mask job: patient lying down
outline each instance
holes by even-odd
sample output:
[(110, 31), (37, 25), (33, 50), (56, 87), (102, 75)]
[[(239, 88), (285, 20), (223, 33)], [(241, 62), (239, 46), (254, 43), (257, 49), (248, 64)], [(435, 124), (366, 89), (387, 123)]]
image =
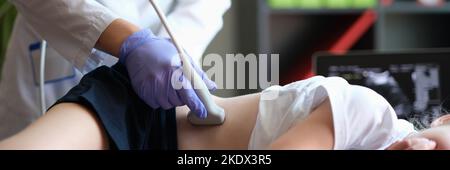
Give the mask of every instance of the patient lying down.
[[(267, 89), (261, 93), (224, 99), (216, 97), (216, 102), (226, 110), (227, 116), (224, 125), (203, 127), (191, 125), (187, 120), (187, 107), (180, 107), (167, 111), (149, 108), (143, 104), (133, 92), (129, 84), (127, 75), (122, 66), (117, 65), (112, 68), (102, 67), (86, 75), (80, 83), (50, 109), (47, 114), (19, 133), (1, 142), (0, 149), (183, 149), (348, 149), (450, 149), (450, 115), (445, 115), (434, 121), (429, 129), (417, 132), (411, 123), (397, 118), (395, 112), (385, 99), (373, 91), (364, 87), (349, 85), (344, 79), (316, 77), (290, 84), (284, 87), (276, 86)], [(266, 95), (277, 96), (269, 99)]]

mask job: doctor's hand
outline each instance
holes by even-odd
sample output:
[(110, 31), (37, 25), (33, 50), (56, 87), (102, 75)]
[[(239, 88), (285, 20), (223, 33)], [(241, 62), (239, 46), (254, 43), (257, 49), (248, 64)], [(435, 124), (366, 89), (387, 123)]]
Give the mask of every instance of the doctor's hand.
[[(180, 60), (176, 49), (171, 40), (156, 37), (150, 30), (146, 29), (135, 33), (128, 37), (122, 45), (120, 50), (119, 61), (126, 66), (133, 87), (138, 96), (150, 106), (155, 109), (158, 108), (169, 109), (178, 106), (186, 105), (201, 118), (206, 118), (207, 113), (206, 108), (193, 89), (190, 82), (181, 72), (181, 68), (182, 64)], [(212, 90), (216, 88), (216, 84), (207, 77), (205, 72), (188, 56), (191, 60), (192, 67), (203, 80), (208, 88)], [(184, 85), (182, 88), (175, 88), (172, 83), (173, 80)]]

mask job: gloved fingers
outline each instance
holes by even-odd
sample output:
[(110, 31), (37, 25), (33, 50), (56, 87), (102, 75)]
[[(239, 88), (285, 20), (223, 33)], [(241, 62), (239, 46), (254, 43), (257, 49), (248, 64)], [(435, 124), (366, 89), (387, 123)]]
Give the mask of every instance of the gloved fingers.
[(180, 106), (184, 105), (179, 94), (178, 93), (176, 88), (179, 84), (181, 86), (184, 80), (183, 74), (182, 73), (179, 69), (180, 73), (173, 73), (172, 76), (174, 76), (170, 79), (172, 79), (169, 83), (168, 81), (169, 86), (169, 90), (170, 89), (168, 93), (169, 99), (170, 104), (175, 107), (176, 106)]
[(153, 82), (144, 80), (138, 81), (132, 79), (132, 83), (133, 87), (138, 95), (146, 104), (155, 109), (159, 108), (161, 107), (156, 100), (153, 91), (151, 91), (152, 89), (146, 87), (154, 87), (157, 85), (151, 83)]
[(174, 94), (169, 96), (169, 101), (172, 106), (174, 106), (171, 108), (179, 106), (183, 106), (183, 100), (182, 102), (181, 98), (175, 90), (172, 92), (176, 94)]
[(209, 78), (208, 76), (198, 64), (191, 58), (193, 57), (188, 56), (190, 60), (191, 64), (194, 69), (204, 82), (209, 90), (211, 91), (215, 91), (217, 88), (217, 86), (215, 82), (210, 79)]
[(193, 66), (196, 73), (197, 74), (198, 74), (205, 84), (210, 91), (215, 91), (217, 88), (217, 86), (215, 82), (208, 78), (207, 74), (202, 70), (198, 68), (196, 70), (194, 66)]
[(203, 70), (199, 65), (197, 61), (194, 61), (194, 60), (190, 55), (189, 56), (185, 50), (185, 53), (187, 56), (192, 66), (197, 73), (201, 75), (200, 72), (203, 72)]
[(207, 87), (210, 91), (215, 91), (217, 88), (217, 86), (215, 82), (211, 80), (207, 77), (206, 78), (202, 78)]
[(194, 61), (194, 60), (190, 55), (189, 56), (185, 50), (185, 54), (187, 55), (186, 58), (187, 56), (189, 60), (191, 64), (191, 65), (197, 73), (201, 76), (203, 76), (203, 74), (205, 74), (203, 70), (199, 65), (198, 62)]
[(162, 108), (166, 110), (173, 108), (174, 106), (173, 107), (169, 101), (169, 97), (168, 92), (169, 94), (169, 88), (167, 88), (159, 90), (160, 92), (158, 96), (157, 95), (157, 100), (159, 104), (161, 107)]
[[(192, 67), (201, 78), (203, 80), (207, 87), (210, 91), (215, 91), (217, 88), (217, 86), (215, 82), (209, 79), (207, 75), (203, 70), (198, 64), (198, 62), (194, 61), (194, 59), (190, 56), (186, 50), (184, 50), (184, 53), (189, 60), (191, 64)], [(173, 59), (172, 63), (173, 66), (177, 65), (173, 63), (179, 63), (181, 64), (181, 60), (177, 61), (179, 62), (174, 62), (176, 61), (174, 60)], [(175, 59), (179, 59), (180, 57), (178, 53), (177, 56), (173, 57)], [(165, 39), (171, 42), (173, 45), (173, 41), (170, 39)]]
[(143, 30), (136, 32), (129, 36), (121, 45), (119, 52), (119, 62), (120, 62), (125, 65), (126, 61), (127, 58), (129, 54), (144, 43), (147, 39), (155, 37), (155, 36), (151, 30), (149, 29), (143, 29)]
[(207, 117), (207, 113), (206, 109), (204, 105), (200, 99), (195, 92), (190, 83), (186, 83), (186, 87), (181, 88), (183, 89), (177, 90), (177, 91), (183, 103), (187, 105), (191, 111), (195, 113), (198, 117), (203, 119)]
[(171, 101), (171, 97), (172, 98), (177, 96), (176, 92), (172, 86), (171, 83), (171, 76), (174, 76), (170, 73), (159, 73), (161, 74), (158, 79), (160, 80), (156, 82), (161, 82), (156, 86), (154, 86), (155, 92), (157, 95), (156, 94), (157, 101), (162, 108), (166, 110), (169, 109), (176, 107)]

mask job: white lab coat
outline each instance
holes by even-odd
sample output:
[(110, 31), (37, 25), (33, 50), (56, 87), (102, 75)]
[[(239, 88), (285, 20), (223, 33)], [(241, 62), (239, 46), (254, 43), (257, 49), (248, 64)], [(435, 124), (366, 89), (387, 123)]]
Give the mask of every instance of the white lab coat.
[[(39, 81), (39, 65), (40, 49), (39, 42), (44, 39), (48, 41), (45, 77), (46, 102), (49, 106), (66, 93), (72, 87), (78, 83), (83, 74), (94, 69), (100, 65), (112, 65), (117, 59), (93, 48), (101, 34), (112, 21), (118, 18), (123, 18), (143, 28), (151, 28), (157, 35), (168, 37), (148, 0), (11, 0), (20, 13), (16, 20), (15, 26), (7, 52), (0, 83), (0, 140), (19, 131), (40, 116)], [(230, 0), (155, 0), (168, 15), (169, 23), (173, 26), (174, 32), (189, 54), (198, 60), (222, 26), (222, 17), (231, 4)]]

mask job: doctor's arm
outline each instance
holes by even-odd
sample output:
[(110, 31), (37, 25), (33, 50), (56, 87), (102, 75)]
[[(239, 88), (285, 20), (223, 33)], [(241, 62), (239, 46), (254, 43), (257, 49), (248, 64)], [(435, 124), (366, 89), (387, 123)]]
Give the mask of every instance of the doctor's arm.
[(92, 49), (95, 47), (114, 56), (118, 56), (121, 43), (130, 35), (140, 30), (136, 25), (118, 18), (114, 13), (96, 1), (92, 0), (83, 1), (63, 0), (11, 0), (24, 18), (42, 38), (46, 40), (61, 54), (80, 68), (86, 59), (90, 54)]
[(117, 19), (110, 24), (101, 35), (97, 42), (95, 47), (112, 55), (118, 57), (120, 52), (120, 49), (123, 43), (128, 37), (134, 33), (139, 31), (141, 29), (140, 28), (133, 24), (122, 19)]
[[(59, 53), (78, 68), (83, 69), (93, 49), (96, 45), (102, 34), (108, 27), (111, 28), (111, 24), (119, 18), (107, 8), (95, 0), (75, 0), (32, 0), (10, 0), (16, 7), (22, 16), (38, 35), (44, 39)], [(108, 53), (114, 53), (113, 49)]]

